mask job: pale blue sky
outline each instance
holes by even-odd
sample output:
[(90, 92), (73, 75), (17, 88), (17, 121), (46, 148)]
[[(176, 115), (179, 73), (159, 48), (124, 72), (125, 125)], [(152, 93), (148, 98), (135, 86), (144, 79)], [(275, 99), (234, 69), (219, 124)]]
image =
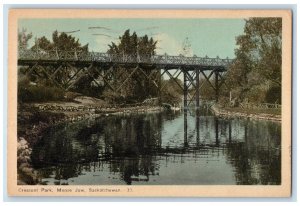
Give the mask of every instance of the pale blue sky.
[[(92, 51), (106, 52), (108, 48), (108, 44), (112, 41), (116, 42), (118, 37), (122, 35), (126, 29), (130, 29), (131, 33), (135, 30), (138, 36), (146, 34), (153, 36), (154, 39), (159, 41), (157, 53), (162, 54), (166, 52), (170, 55), (177, 55), (182, 53), (182, 44), (187, 36), (191, 45), (191, 51), (188, 56), (193, 55), (214, 57), (218, 56), (222, 58), (234, 58), (234, 50), (236, 47), (235, 38), (243, 33), (243, 28), (245, 23), (244, 19), (125, 19), (120, 19), (23, 19), (19, 20), (19, 29), (26, 28), (28, 32), (32, 32), (33, 38), (29, 44), (33, 44), (35, 37), (45, 36), (50, 40), (54, 30), (69, 32), (67, 31), (81, 30), (71, 34), (79, 39), (82, 44), (89, 43), (89, 50)], [(102, 28), (90, 29), (87, 27), (100, 27)], [(100, 35), (92, 35), (94, 34), (102, 34)]]

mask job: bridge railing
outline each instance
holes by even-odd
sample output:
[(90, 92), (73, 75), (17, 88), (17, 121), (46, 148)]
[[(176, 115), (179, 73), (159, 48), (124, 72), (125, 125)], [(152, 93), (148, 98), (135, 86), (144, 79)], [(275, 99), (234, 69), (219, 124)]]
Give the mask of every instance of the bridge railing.
[(161, 55), (144, 56), (136, 55), (126, 55), (112, 54), (97, 52), (71, 51), (51, 50), (52, 51), (36, 50), (19, 50), (18, 57), (19, 60), (58, 60), (81, 61), (89, 61), (104, 62), (127, 63), (137, 63), (160, 64), (187, 65), (215, 66), (226, 67), (231, 64), (233, 60), (228, 58), (222, 59), (218, 57), (214, 58), (192, 56), (194, 57), (186, 57), (182, 55), (177, 56)]

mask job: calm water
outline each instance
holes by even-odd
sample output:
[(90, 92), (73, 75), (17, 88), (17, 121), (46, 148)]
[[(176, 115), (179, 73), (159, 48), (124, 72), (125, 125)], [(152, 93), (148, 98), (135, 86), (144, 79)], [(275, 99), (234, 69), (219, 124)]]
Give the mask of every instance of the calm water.
[(162, 185), (197, 185), (274, 184), (281, 184), (281, 124), (265, 121), (256, 121), (241, 119), (228, 119), (216, 118), (206, 110), (202, 110), (198, 119), (192, 110), (187, 116), (187, 129), (185, 134), (183, 112), (173, 113), (156, 113), (144, 115), (129, 115), (111, 116), (94, 120), (87, 120), (75, 123), (64, 123), (48, 129), (41, 140), (32, 151), (33, 166), (38, 170), (44, 184), (95, 185), (130, 184), (134, 185), (143, 184), (153, 185), (157, 184)]

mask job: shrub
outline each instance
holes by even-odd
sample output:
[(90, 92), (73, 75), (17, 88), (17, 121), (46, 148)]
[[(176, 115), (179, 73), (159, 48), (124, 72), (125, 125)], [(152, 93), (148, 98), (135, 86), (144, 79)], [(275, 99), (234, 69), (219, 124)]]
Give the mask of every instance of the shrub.
[(265, 101), (269, 103), (277, 103), (281, 104), (281, 87), (277, 86), (278, 87), (274, 86), (272, 87), (268, 90), (266, 94)]
[(40, 86), (35, 85), (31, 85), (28, 83), (24, 81), (25, 82), (19, 82), (18, 87), (18, 102), (41, 102), (48, 101), (63, 100), (64, 98), (64, 90), (59, 88), (39, 85)]

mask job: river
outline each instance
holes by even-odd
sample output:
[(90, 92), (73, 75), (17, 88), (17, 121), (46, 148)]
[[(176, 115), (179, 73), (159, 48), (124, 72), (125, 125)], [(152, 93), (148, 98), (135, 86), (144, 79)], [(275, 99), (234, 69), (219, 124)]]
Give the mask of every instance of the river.
[(96, 119), (90, 119), (74, 123), (62, 123), (47, 129), (43, 134), (42, 139), (33, 147), (32, 158), (33, 167), (37, 170), (43, 184), (54, 185), (188, 185), (260, 185), (273, 184), (277, 185), (281, 183), (281, 123), (261, 120), (250, 120), (239, 118), (227, 119), (215, 117), (207, 108), (201, 108), (199, 117), (193, 111), (189, 111), (187, 117), (187, 129), (184, 131), (184, 112), (169, 112), (145, 114), (133, 114), (113, 115)]

